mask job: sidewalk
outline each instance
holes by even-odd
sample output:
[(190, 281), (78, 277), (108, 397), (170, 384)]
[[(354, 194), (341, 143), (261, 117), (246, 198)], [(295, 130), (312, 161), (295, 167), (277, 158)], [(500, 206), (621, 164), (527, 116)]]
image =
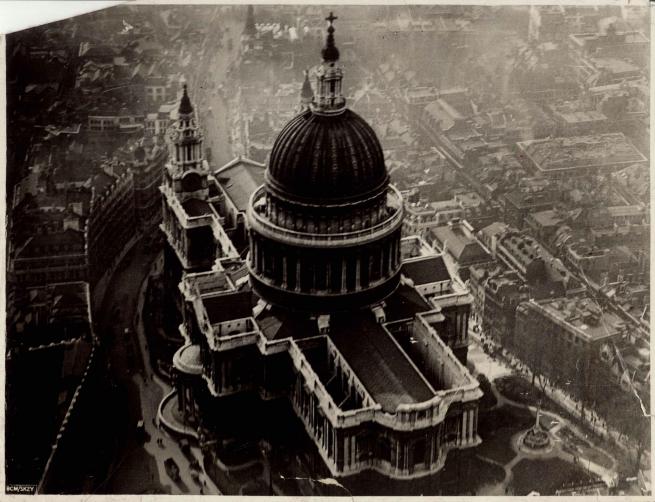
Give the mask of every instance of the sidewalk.
[[(147, 284), (150, 277), (158, 273), (161, 263), (158, 258), (153, 264), (148, 274), (141, 285), (137, 299), (137, 307), (133, 323), (143, 361), (144, 370), (143, 375), (135, 375), (134, 379), (138, 386), (142, 405), (142, 415), (145, 429), (150, 437), (149, 441), (143, 445), (144, 449), (156, 459), (160, 483), (170, 488), (173, 495), (196, 494), (221, 494), (219, 489), (205, 472), (202, 462), (199, 477), (202, 484), (202, 488), (194, 480), (188, 467), (189, 459), (184, 455), (175, 439), (167, 434), (161, 427), (157, 420), (157, 412), (162, 399), (172, 391), (171, 387), (160, 379), (152, 369), (150, 362), (142, 317), (140, 313), (143, 309)], [(164, 463), (167, 458), (173, 458), (179, 467), (181, 482), (173, 482), (166, 471)]]

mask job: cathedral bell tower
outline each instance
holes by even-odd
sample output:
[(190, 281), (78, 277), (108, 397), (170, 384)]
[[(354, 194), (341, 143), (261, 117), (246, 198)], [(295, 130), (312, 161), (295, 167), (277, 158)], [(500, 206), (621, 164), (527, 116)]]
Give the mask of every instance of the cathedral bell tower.
[(309, 109), (314, 98), (313, 92), (309, 78), (309, 74), (306, 69), (304, 72), (304, 81), (302, 86), (300, 104), (299, 103), (298, 113), (302, 112)]
[(177, 111), (177, 115), (167, 131), (167, 140), (169, 151), (169, 158), (164, 171), (164, 181), (160, 189), (162, 194), (163, 210), (161, 229), (166, 237), (165, 255), (166, 269), (170, 276), (167, 286), (176, 290), (183, 273), (193, 272), (210, 269), (216, 257), (216, 249), (211, 226), (211, 210), (209, 184), (209, 166), (203, 155), (203, 133), (197, 122), (196, 113), (189, 97), (186, 84), (184, 84)]
[(169, 161), (166, 166), (165, 177), (166, 184), (177, 196), (181, 203), (190, 198), (206, 199), (208, 195), (208, 182), (207, 178), (209, 171), (203, 152), (203, 133), (196, 121), (195, 112), (187, 92), (187, 85), (183, 83), (183, 88), (176, 119), (168, 130)]

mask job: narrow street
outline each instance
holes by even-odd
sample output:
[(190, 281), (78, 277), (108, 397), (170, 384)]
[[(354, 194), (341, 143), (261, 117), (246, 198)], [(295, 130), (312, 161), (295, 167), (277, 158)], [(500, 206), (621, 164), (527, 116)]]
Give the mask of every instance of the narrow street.
[[(190, 459), (185, 456), (175, 439), (159, 428), (156, 422), (158, 407), (163, 397), (173, 389), (158, 378), (152, 370), (141, 315), (148, 275), (162, 265), (156, 261), (158, 252), (147, 249), (142, 239), (128, 252), (112, 278), (96, 318), (97, 330), (106, 349), (108, 373), (114, 401), (112, 412), (111, 426), (106, 432), (111, 450), (107, 453), (111, 458), (107, 476), (96, 486), (96, 493), (220, 494), (219, 490), (201, 468), (196, 480), (191, 474)], [(207, 47), (210, 71), (195, 80), (198, 84), (195, 99), (205, 133), (206, 146), (212, 149), (212, 168), (220, 167), (232, 159), (232, 151), (228, 139), (229, 134), (227, 102), (217, 89), (224, 82), (226, 70), (237, 55), (242, 24), (236, 12), (220, 19), (220, 27), (224, 36), (218, 48)], [(164, 461), (173, 458), (180, 469), (180, 479), (175, 483), (165, 471)], [(198, 448), (191, 448), (190, 452), (202, 467), (202, 454)], [(210, 74), (216, 81), (214, 87), (207, 79)], [(143, 428), (140, 432), (137, 424), (143, 420)]]
[[(217, 169), (233, 159), (234, 151), (230, 143), (231, 125), (231, 117), (228, 105), (229, 96), (225, 95), (226, 89), (226, 75), (231, 64), (238, 56), (240, 37), (243, 27), (244, 20), (239, 18), (237, 14), (231, 14), (221, 19), (220, 29), (224, 31), (220, 47), (207, 49), (210, 55), (205, 75), (199, 79), (199, 86), (194, 91), (193, 101), (197, 104), (200, 122), (204, 132), (205, 148), (211, 148), (212, 156), (210, 164), (213, 169)], [(218, 90), (222, 84), (223, 88)]]
[[(192, 477), (189, 462), (181, 450), (177, 442), (156, 425), (157, 410), (162, 398), (172, 390), (170, 386), (160, 380), (152, 371), (141, 315), (148, 275), (162, 265), (154, 252), (145, 249), (141, 240), (126, 256), (113, 278), (99, 316), (100, 331), (109, 347), (109, 359), (112, 381), (119, 395), (125, 396), (125, 413), (119, 415), (123, 423), (114, 423), (115, 429), (106, 432), (115, 436), (115, 447), (114, 458), (108, 477), (97, 489), (97, 493), (132, 493), (215, 494), (220, 493), (209, 477), (200, 471), (197, 483)], [(174, 482), (166, 472), (163, 462), (172, 457), (180, 468), (180, 481)], [(137, 423), (143, 421), (143, 432), (138, 430)], [(192, 452), (199, 458), (200, 452)]]

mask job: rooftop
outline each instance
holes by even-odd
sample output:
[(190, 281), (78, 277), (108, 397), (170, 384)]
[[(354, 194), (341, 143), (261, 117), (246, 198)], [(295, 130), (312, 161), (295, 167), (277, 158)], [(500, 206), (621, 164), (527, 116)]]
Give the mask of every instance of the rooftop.
[(187, 214), (191, 217), (195, 217), (199, 216), (208, 215), (212, 213), (211, 208), (209, 203), (203, 200), (195, 198), (191, 198), (183, 202), (182, 206)]
[(575, 329), (576, 334), (585, 338), (590, 341), (595, 341), (616, 335), (624, 328), (624, 323), (617, 315), (610, 311), (601, 309), (594, 300), (585, 296), (574, 298), (563, 298), (541, 301), (536, 304), (551, 316), (556, 318), (570, 327)]
[(430, 229), (431, 234), (436, 238), (443, 248), (451, 254), (459, 264), (468, 264), (478, 261), (483, 261), (490, 258), (487, 252), (477, 240), (469, 229), (460, 224), (450, 224)]
[(563, 224), (566, 220), (566, 216), (559, 211), (550, 209), (547, 210), (530, 213), (529, 218), (536, 222), (542, 228), (546, 227), (550, 227), (557, 226)]
[(598, 122), (607, 120), (607, 117), (602, 113), (593, 109), (588, 111), (557, 112), (556, 117), (568, 124), (578, 124), (583, 123)]
[(215, 172), (215, 177), (227, 195), (239, 211), (246, 211), (249, 199), (253, 192), (264, 183), (264, 179), (265, 165), (246, 158), (238, 157), (227, 164)]
[[(60, 254), (70, 254), (69, 250), (64, 249), (68, 247), (78, 248), (80, 252), (84, 252), (85, 240), (84, 232), (75, 230), (70, 228), (63, 231), (41, 234), (33, 236), (22, 250), (16, 254), (16, 258), (30, 258), (55, 255)], [(52, 252), (57, 249), (59, 252)]]
[(331, 319), (330, 338), (373, 398), (386, 412), (394, 412), (399, 404), (408, 404), (426, 401), (435, 396), (433, 391), (405, 354), (380, 323), (377, 323), (370, 312), (362, 312), (337, 318)]
[(519, 209), (523, 208), (527, 209), (535, 207), (541, 207), (543, 208), (552, 207), (558, 199), (558, 193), (552, 190), (543, 190), (534, 192), (518, 188), (509, 192), (504, 195), (505, 200), (515, 207)]
[(539, 170), (546, 171), (568, 170), (583, 167), (595, 167), (616, 164), (624, 164), (647, 161), (644, 155), (633, 146), (623, 133), (609, 133), (605, 134), (573, 137), (563, 137), (551, 139), (531, 140), (517, 143), (518, 147), (529, 156)]
[(413, 318), (417, 313), (427, 311), (433, 308), (413, 287), (401, 284), (392, 295), (385, 300), (385, 309), (386, 320), (389, 322), (400, 320)]
[(238, 291), (207, 297), (203, 297), (202, 301), (207, 313), (210, 324), (214, 324), (237, 319), (241, 319), (252, 316), (252, 293), (249, 291)]
[(402, 266), (402, 274), (411, 279), (415, 285), (420, 285), (451, 280), (450, 274), (445, 264), (441, 255), (437, 255), (419, 259), (404, 262)]
[(257, 319), (257, 323), (261, 331), (267, 339), (271, 340), (275, 339), (294, 338), (300, 338), (319, 335), (318, 329), (316, 321), (304, 316), (287, 311), (273, 306), (271, 309), (264, 312)]

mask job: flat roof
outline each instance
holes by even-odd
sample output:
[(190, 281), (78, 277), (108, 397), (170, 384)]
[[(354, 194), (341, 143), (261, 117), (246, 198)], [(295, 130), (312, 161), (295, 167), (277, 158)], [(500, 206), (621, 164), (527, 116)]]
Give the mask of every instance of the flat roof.
[(211, 209), (209, 203), (203, 200), (195, 198), (191, 198), (183, 202), (182, 205), (186, 213), (191, 217), (207, 215), (211, 214)]
[(252, 316), (252, 295), (251, 291), (239, 291), (208, 297), (201, 298), (207, 313), (210, 323), (213, 324), (232, 320), (241, 319)]
[(419, 285), (450, 280), (451, 276), (445, 264), (441, 255), (436, 255), (423, 258), (422, 259), (404, 262), (402, 266), (402, 273), (413, 281), (415, 285)]
[(289, 338), (298, 339), (320, 335), (318, 329), (317, 322), (302, 314), (287, 311), (277, 307), (272, 307), (271, 309), (262, 313), (256, 320), (257, 324), (264, 335), (269, 340)]
[(407, 356), (369, 311), (332, 318), (330, 329), (330, 338), (372, 397), (386, 412), (394, 412), (398, 405), (416, 403), (426, 401), (434, 397), (434, 393), (409, 360)]
[(584, 297), (582, 298), (562, 298), (538, 302), (539, 307), (543, 309), (549, 314), (569, 326), (576, 329), (576, 333), (591, 341), (594, 341), (613, 336), (618, 334), (624, 322), (615, 314), (605, 309), (601, 310), (591, 298)]
[(391, 322), (404, 319), (413, 318), (417, 313), (429, 311), (434, 308), (413, 288), (407, 285), (401, 284), (392, 295), (385, 300), (385, 313), (387, 322)]
[(610, 133), (605, 134), (571, 137), (562, 137), (550, 139), (532, 140), (517, 143), (518, 147), (529, 157), (539, 170), (548, 172), (570, 170), (585, 167), (598, 167), (608, 165), (641, 162), (646, 162), (646, 157), (621, 133)]

